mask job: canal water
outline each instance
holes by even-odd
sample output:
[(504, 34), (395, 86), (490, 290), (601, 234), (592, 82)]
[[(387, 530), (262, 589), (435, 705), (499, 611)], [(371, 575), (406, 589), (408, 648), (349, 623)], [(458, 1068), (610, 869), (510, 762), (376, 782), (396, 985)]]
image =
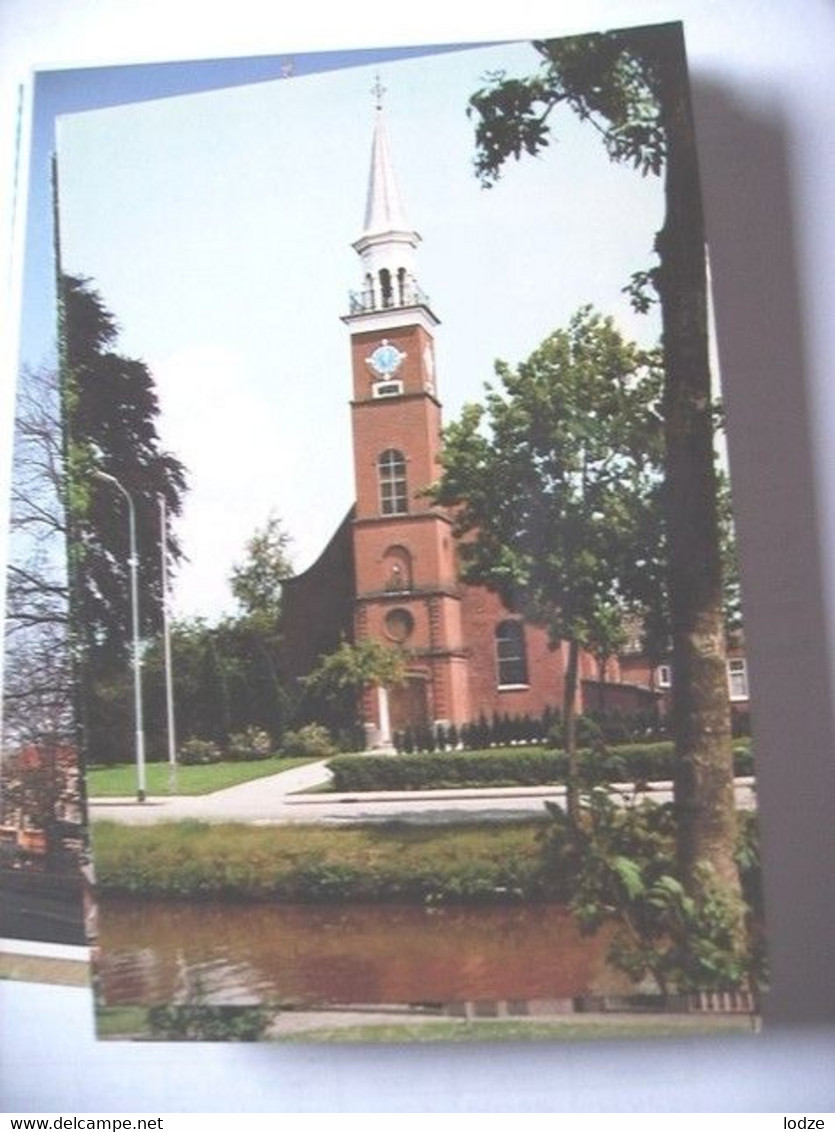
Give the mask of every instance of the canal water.
[(554, 905), (424, 907), (411, 905), (318, 906), (134, 901), (109, 898), (102, 901), (99, 974), (102, 1000), (108, 1005), (170, 1003), (198, 993), (202, 1001), (227, 1004), (274, 1002), (303, 1005), (436, 1003), (441, 1004), (488, 1001), (555, 1001), (593, 994), (629, 992), (629, 983), (606, 966), (607, 935), (583, 936), (566, 908)]

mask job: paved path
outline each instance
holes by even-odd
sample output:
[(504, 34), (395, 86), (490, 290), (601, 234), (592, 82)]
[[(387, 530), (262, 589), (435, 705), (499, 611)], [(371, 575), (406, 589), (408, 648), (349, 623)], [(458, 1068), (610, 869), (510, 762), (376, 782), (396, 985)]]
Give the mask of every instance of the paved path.
[(751, 1033), (756, 1024), (750, 1014), (711, 1014), (696, 1012), (683, 1014), (662, 1012), (575, 1012), (496, 1016), (462, 1016), (435, 1013), (404, 1006), (376, 1010), (341, 1008), (276, 1012), (263, 1040), (279, 1040), (290, 1035), (305, 1035), (316, 1041), (318, 1031), (330, 1035), (337, 1030), (382, 1027), (392, 1031), (387, 1040), (394, 1040), (395, 1027), (403, 1029), (405, 1040), (413, 1035), (412, 1027), (428, 1024), (445, 1027), (444, 1037), (454, 1040), (455, 1030), (489, 1027), (495, 1039), (503, 1025), (513, 1032), (513, 1039), (524, 1034), (524, 1027), (539, 1028), (547, 1026), (553, 1039), (562, 1037), (561, 1031), (575, 1041), (585, 1028), (594, 1036), (602, 1036), (601, 1031), (610, 1030), (616, 1036), (622, 1036), (623, 1032), (656, 1035), (722, 1033), (734, 1032)]
[[(300, 794), (329, 780), (325, 760), (201, 796), (154, 797), (141, 805), (131, 798), (90, 800), (90, 815), (93, 820), (108, 820), (129, 824), (146, 824), (187, 819), (211, 822), (244, 822), (252, 824), (317, 824), (338, 825), (378, 823), (395, 821), (429, 825), (449, 823), (522, 820), (542, 815), (545, 800), (563, 804), (565, 787), (503, 787), (454, 790)], [(737, 804), (742, 808), (754, 807), (753, 779), (738, 779), (736, 785)], [(672, 799), (672, 783), (654, 783), (650, 796), (659, 803)], [(624, 785), (617, 788), (628, 793), (632, 787)]]
[(296, 793), (325, 783), (331, 778), (325, 761), (319, 761), (203, 795), (152, 796), (143, 804), (138, 804), (134, 798), (95, 798), (90, 801), (90, 815), (92, 819), (105, 819), (132, 824), (152, 824), (157, 822), (190, 818), (209, 822), (232, 821), (254, 822), (265, 821), (281, 821), (288, 798)]

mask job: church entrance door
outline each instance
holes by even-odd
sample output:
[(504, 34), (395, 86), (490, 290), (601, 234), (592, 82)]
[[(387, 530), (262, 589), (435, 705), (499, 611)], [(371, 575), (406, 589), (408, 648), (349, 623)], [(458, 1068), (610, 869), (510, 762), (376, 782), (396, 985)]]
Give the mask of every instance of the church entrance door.
[(402, 731), (409, 728), (429, 727), (428, 681), (424, 676), (408, 676), (404, 685), (390, 689), (389, 696), (391, 726), (393, 731)]

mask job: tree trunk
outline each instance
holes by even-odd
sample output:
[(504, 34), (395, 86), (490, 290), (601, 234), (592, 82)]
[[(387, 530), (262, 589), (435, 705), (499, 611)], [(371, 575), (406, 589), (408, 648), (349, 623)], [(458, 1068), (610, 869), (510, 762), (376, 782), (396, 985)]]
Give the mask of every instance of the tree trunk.
[(568, 661), (564, 678), (563, 705), (563, 742), (568, 764), (568, 771), (566, 789), (566, 805), (570, 828), (577, 829), (580, 821), (579, 778), (576, 737), (576, 700), (579, 660), (579, 643), (572, 639), (569, 643)]
[(683, 877), (691, 892), (698, 890), (700, 865), (708, 864), (724, 890), (739, 894), (739, 876), (735, 860), (736, 830), (729, 697), (726, 662), (710, 375), (708, 355), (706, 257), (697, 163), (682, 40), (679, 50), (664, 55), (661, 62), (662, 100), (667, 148), (665, 224), (658, 238), (665, 369), (666, 514), (669, 555), (669, 584), (673, 637), (673, 717), (676, 751), (675, 800), (678, 822), (678, 851)]

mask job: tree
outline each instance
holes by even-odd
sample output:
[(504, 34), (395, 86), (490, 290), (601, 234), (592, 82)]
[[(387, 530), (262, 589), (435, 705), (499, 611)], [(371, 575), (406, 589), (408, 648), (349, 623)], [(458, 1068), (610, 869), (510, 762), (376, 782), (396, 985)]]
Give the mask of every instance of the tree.
[[(281, 581), (292, 572), (287, 552), (290, 540), (274, 515), (247, 542), (244, 560), (234, 566), (228, 581), (242, 612), (210, 623), (201, 618), (174, 621), (170, 632), (174, 693), (180, 737), (209, 740), (224, 749), (231, 734), (252, 728), (265, 729), (277, 743), (286, 727), (291, 708), (291, 698), (282, 681), (280, 667), (280, 607)], [(163, 643), (158, 637), (148, 644), (143, 660), (147, 739), (150, 757), (163, 756), (167, 739)], [(109, 682), (99, 680), (100, 730), (114, 734), (130, 713), (131, 691), (124, 666)]]
[[(662, 539), (660, 556), (646, 563), (641, 594), (643, 649), (653, 666), (669, 660), (672, 646), (672, 634), (666, 550), (666, 539)], [(726, 641), (741, 640), (743, 619), (740, 574), (730, 491), (727, 477), (720, 471), (717, 476), (720, 544), (723, 586), (723, 611)], [(660, 496), (656, 513), (658, 521), (664, 523), (664, 514)]]
[(443, 477), (432, 493), (438, 503), (452, 507), (466, 579), (496, 588), (508, 606), (547, 627), (552, 648), (569, 642), (562, 700), (564, 743), (569, 763), (568, 815), (575, 823), (579, 817), (575, 711), (580, 648), (610, 652), (616, 628), (632, 605), (636, 580), (650, 551), (640, 540), (652, 527), (645, 520), (660, 473), (661, 425), (658, 410), (662, 378), (655, 358), (624, 339), (609, 320), (584, 307), (575, 315), (567, 329), (554, 332), (515, 372), (502, 362), (495, 364), (501, 388), (487, 387), (486, 409), (471, 405), (446, 429), (442, 457)]
[[(161, 624), (162, 585), (160, 551), (159, 498), (164, 498), (169, 515), (179, 515), (186, 486), (185, 469), (177, 458), (162, 449), (157, 429), (159, 404), (152, 376), (144, 362), (114, 352), (119, 328), (88, 279), (64, 275), (61, 279), (62, 325), (61, 343), (70, 525), (70, 560), (74, 576), (73, 615), (95, 645), (96, 655), (124, 656), (129, 638), (129, 541), (125, 502), (112, 485), (94, 478), (95, 469), (115, 477), (133, 497), (136, 508), (142, 623), (142, 632), (151, 635)], [(182, 557), (178, 542), (169, 529), (166, 548), (172, 566)]]
[(743, 618), (740, 571), (730, 488), (727, 476), (720, 473), (718, 499), (724, 598), (724, 613), (726, 634), (729, 640), (740, 637), (743, 626)]
[(367, 638), (354, 644), (343, 641), (338, 649), (322, 658), (318, 666), (304, 681), (310, 688), (341, 690), (345, 688), (360, 689), (369, 685), (379, 685), (390, 688), (403, 684), (405, 677), (405, 659), (401, 650)]
[[(64, 427), (63, 444), (72, 622), (80, 661), (78, 711), (87, 757), (93, 761), (118, 761), (129, 740), (128, 716), (115, 733), (108, 725), (109, 709), (126, 664), (130, 639), (130, 546), (126, 502), (113, 484), (96, 479), (96, 470), (116, 478), (133, 499), (136, 513), (141, 632), (150, 637), (161, 626), (162, 606), (159, 499), (164, 498), (169, 515), (179, 515), (185, 487), (185, 469), (177, 458), (163, 450), (157, 430), (159, 405), (151, 373), (143, 362), (114, 352), (119, 328), (88, 279), (64, 275), (60, 277), (59, 341), (61, 364), (61, 397)], [(182, 554), (169, 528), (165, 549), (172, 567)]]
[(383, 696), (392, 688), (402, 685), (406, 678), (406, 663), (403, 651), (371, 639), (364, 639), (352, 644), (343, 640), (338, 649), (322, 658), (315, 670), (303, 680), (305, 690), (315, 698), (337, 703), (337, 715), (342, 715), (344, 697), (347, 692), (355, 706), (358, 693), (377, 687)]
[(288, 551), (292, 540), (287, 532), (283, 531), (278, 516), (271, 512), (264, 527), (256, 531), (246, 544), (246, 557), (244, 562), (234, 565), (230, 579), (232, 592), (245, 616), (276, 625), (280, 616), (281, 606), (282, 582), (294, 574)]
[(20, 376), (16, 406), (6, 603), (3, 696), (3, 746), (0, 815), (4, 823), (46, 832), (48, 851), (57, 848), (55, 833), (64, 821), (80, 821), (81, 798), (76, 754), (72, 671), (69, 641), (69, 606), (66, 570), (66, 528), (63, 501), (63, 469), (58, 382), (54, 370), (24, 370)]
[(496, 74), (470, 101), (477, 123), (477, 171), (486, 185), (496, 181), (507, 158), (538, 153), (550, 143), (550, 115), (562, 103), (597, 129), (612, 160), (630, 162), (644, 174), (664, 175), (665, 221), (656, 239), (657, 266), (634, 275), (630, 289), (637, 307), (646, 309), (654, 289), (661, 304), (665, 379), (663, 409), (666, 449), (665, 507), (667, 524), (669, 593), (675, 674), (673, 712), (677, 757), (675, 788), (681, 866), (690, 887), (699, 888), (705, 862), (728, 891), (740, 890), (734, 854), (736, 822), (734, 803), (729, 698), (726, 673), (722, 580), (708, 348), (705, 241), (683, 39), (680, 24), (534, 43), (543, 63), (535, 74), (518, 80)]
[(234, 566), (230, 578), (231, 589), (242, 611), (241, 617), (224, 622), (219, 628), (219, 636), (229, 654), (237, 657), (246, 675), (246, 698), (250, 705), (248, 723), (265, 727), (277, 740), (284, 727), (289, 708), (289, 698), (280, 676), (281, 614), (282, 583), (294, 573), (288, 550), (292, 540), (275, 514), (271, 513), (263, 527), (257, 530), (247, 542), (245, 561)]
[(72, 705), (72, 680), (68, 636), (69, 611), (65, 545), (66, 527), (62, 496), (63, 472), (58, 384), (54, 372), (23, 370), (20, 378), (15, 421), (10, 528), (10, 548), (7, 571), (3, 716), (5, 746), (71, 744), (74, 737)]
[[(201, 618), (173, 622), (170, 629), (174, 699), (177, 711), (177, 729), (180, 739), (199, 738), (224, 746), (230, 733), (249, 725), (248, 698), (244, 693), (247, 683), (239, 657), (232, 655), (219, 627), (211, 625)], [(163, 755), (166, 747), (166, 714), (163, 647), (161, 639), (156, 639), (147, 650), (144, 660), (147, 739), (151, 756)], [(121, 716), (130, 715), (130, 689), (123, 679), (123, 699), (118, 708)]]

